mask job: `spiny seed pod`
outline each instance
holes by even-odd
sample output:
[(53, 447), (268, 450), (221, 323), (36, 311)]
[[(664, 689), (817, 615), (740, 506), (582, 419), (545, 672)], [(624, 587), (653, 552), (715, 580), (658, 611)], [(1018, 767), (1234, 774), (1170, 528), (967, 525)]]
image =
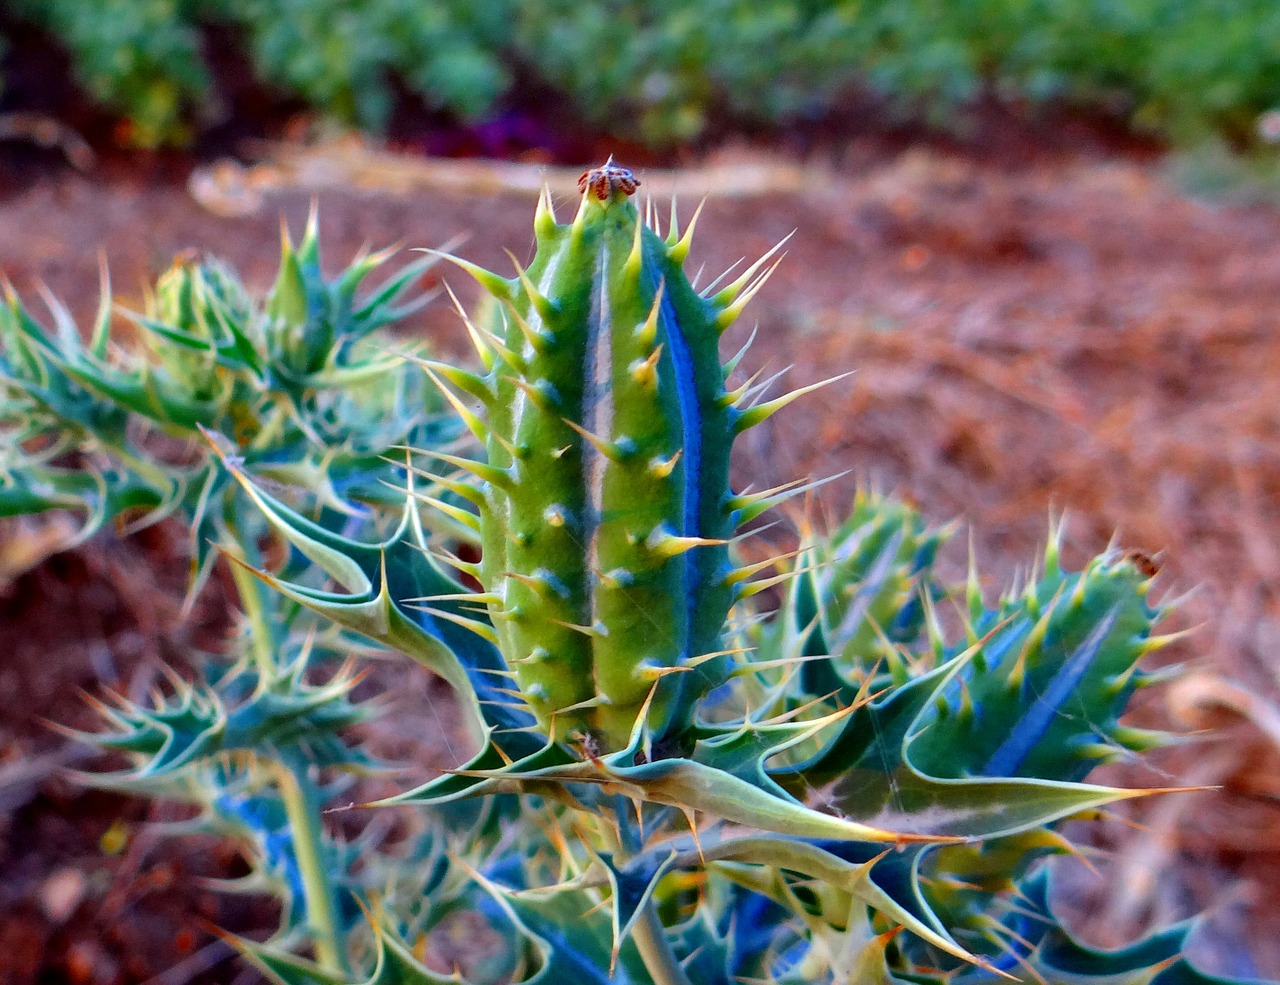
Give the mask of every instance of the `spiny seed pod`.
[(239, 325), (248, 322), (252, 316), (253, 301), (233, 269), (214, 256), (201, 257), (189, 250), (178, 255), (156, 283), (150, 315), (157, 320), (201, 338), (218, 338), (221, 334), (221, 321), (227, 320)]
[(252, 316), (252, 301), (233, 270), (214, 258), (198, 259), (192, 250), (176, 257), (170, 267), (158, 280), (146, 312), (152, 323), (179, 330), (191, 340), (190, 345), (172, 344), (173, 338), (161, 338), (152, 343), (152, 352), (174, 381), (199, 399), (211, 399), (219, 393), (219, 347), (227, 333), (225, 324), (248, 325)]
[(866, 674), (885, 668), (901, 683), (910, 675), (898, 648), (919, 639), (924, 626), (925, 597), (939, 594), (931, 570), (937, 551), (952, 533), (950, 527), (932, 528), (912, 506), (863, 489), (856, 496), (850, 516), (827, 537), (815, 533), (806, 526), (793, 567), (795, 573), (764, 646), (771, 657), (830, 655), (833, 659), (809, 661), (802, 666), (799, 679), (806, 693), (816, 696), (842, 691), (856, 693)]
[(1095, 765), (1166, 742), (1166, 735), (1117, 724), (1135, 688), (1147, 679), (1137, 665), (1142, 656), (1159, 649), (1180, 635), (1153, 635), (1152, 629), (1165, 612), (1147, 602), (1151, 579), (1127, 556), (1102, 554), (1077, 575), (1063, 572), (1058, 563), (1058, 533), (1048, 545), (1043, 576), (1030, 582), (1021, 597), (1007, 599), (999, 609), (984, 612), (973, 602), (971, 638), (986, 637), (963, 669), (937, 697), (931, 718), (911, 747), (916, 766), (937, 776), (1019, 776), (1073, 782), (1082, 780)]
[(680, 237), (674, 221), (665, 240), (641, 220), (630, 197), (639, 181), (612, 161), (582, 177), (580, 206), (571, 225), (557, 224), (545, 191), (535, 221), (537, 256), (511, 281), (458, 260), (493, 295), (501, 315), (502, 337), (469, 324), (489, 370), (482, 378), (436, 363), (427, 370), (482, 401), (488, 414), (484, 423), (453, 398), (487, 448), (487, 465), (456, 461), (481, 479), (479, 506), (483, 556), (480, 572), (503, 651), (513, 665), (524, 698), (548, 733), (561, 742), (581, 735), (599, 750), (625, 748), (647, 701), (648, 739), (672, 738), (687, 721), (690, 703), (721, 679), (717, 656), (724, 619), (749, 573), (732, 569), (726, 545), (737, 523), (766, 509), (772, 495), (732, 496), (728, 481), (730, 448), (737, 434), (767, 417), (804, 390), (747, 408), (750, 394), (726, 392), (718, 338), (768, 276), (767, 256), (718, 294), (699, 295), (682, 271), (694, 223)]

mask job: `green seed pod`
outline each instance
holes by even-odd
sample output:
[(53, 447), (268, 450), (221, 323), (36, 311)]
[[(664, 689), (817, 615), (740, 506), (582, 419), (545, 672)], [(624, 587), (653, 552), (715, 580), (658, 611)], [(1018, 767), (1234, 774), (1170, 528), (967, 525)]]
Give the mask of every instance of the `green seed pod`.
[(638, 183), (630, 171), (610, 163), (583, 175), (581, 204), (572, 224), (557, 224), (545, 193), (535, 221), (537, 252), (530, 266), (510, 281), (459, 260), (495, 297), (501, 336), (472, 325), (490, 371), (481, 378), (435, 363), (427, 369), (485, 403), (487, 423), (465, 414), (487, 445), (487, 465), (469, 465), (481, 480), (482, 581), (492, 598), (492, 617), (525, 698), (548, 733), (561, 742), (581, 734), (602, 750), (625, 748), (647, 703), (648, 738), (677, 741), (693, 700), (723, 678), (716, 656), (725, 617), (741, 589), (725, 546), (737, 522), (764, 509), (755, 498), (730, 496), (729, 454), (735, 436), (788, 401), (790, 396), (748, 409), (737, 407), (718, 354), (719, 336), (762, 282), (758, 264), (736, 283), (711, 297), (697, 294), (682, 270), (693, 226), (680, 239), (674, 225), (665, 241), (641, 220), (630, 197)]
[(1006, 599), (1000, 608), (976, 615), (971, 633), (984, 639), (960, 674), (939, 694), (929, 720), (912, 744), (912, 757), (918, 768), (937, 776), (1018, 776), (1072, 782), (1080, 782), (1095, 765), (1162, 742), (1167, 737), (1117, 724), (1133, 692), (1145, 680), (1137, 661), (1175, 638), (1151, 633), (1164, 611), (1147, 603), (1151, 576), (1128, 556), (1101, 555), (1078, 574), (1067, 574), (1058, 566), (1056, 536), (1050, 540), (1044, 573), (1018, 597)]
[(769, 658), (830, 656), (830, 660), (811, 659), (802, 666), (798, 679), (805, 694), (816, 697), (840, 691), (849, 701), (870, 673), (888, 671), (899, 684), (910, 676), (898, 647), (916, 642), (923, 634), (925, 614), (924, 598), (941, 594), (931, 571), (936, 554), (951, 533), (951, 527), (931, 528), (915, 508), (891, 498), (864, 490), (857, 493), (850, 516), (826, 537), (804, 529), (799, 551), (791, 567), (797, 576), (789, 583), (776, 619), (766, 632), (762, 648)]
[(253, 303), (233, 271), (214, 258), (197, 259), (191, 252), (178, 256), (157, 282), (146, 316), (160, 325), (180, 331), (192, 341), (191, 345), (174, 344), (171, 339), (157, 338), (151, 345), (156, 358), (177, 384), (199, 399), (207, 400), (219, 395), (218, 349), (227, 334), (225, 324), (248, 325)]
[(211, 256), (197, 257), (192, 250), (179, 255), (157, 281), (152, 310), (148, 313), (157, 320), (201, 338), (220, 339), (223, 333), (220, 322), (227, 320), (239, 325), (248, 322), (251, 317), (253, 302), (235, 272), (221, 260)]

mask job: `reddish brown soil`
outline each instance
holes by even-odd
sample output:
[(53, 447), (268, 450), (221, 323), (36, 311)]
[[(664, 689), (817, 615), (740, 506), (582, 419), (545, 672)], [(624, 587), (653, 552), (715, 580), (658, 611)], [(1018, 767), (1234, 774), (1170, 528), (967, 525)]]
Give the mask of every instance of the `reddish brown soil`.
[[(787, 260), (753, 306), (761, 332), (747, 366), (793, 367), (796, 385), (855, 368), (855, 379), (814, 395), (744, 441), (740, 475), (760, 485), (851, 469), (852, 475), (822, 489), (821, 504), (836, 513), (858, 480), (907, 493), (936, 519), (972, 521), (974, 549), (994, 591), (1035, 556), (1051, 512), (1069, 508), (1068, 559), (1077, 563), (1119, 531), (1121, 545), (1159, 554), (1165, 593), (1200, 587), (1173, 622), (1203, 628), (1168, 653), (1236, 681), (1273, 708), (1280, 697), (1280, 341), (1280, 213), (1191, 202), (1161, 182), (1152, 165), (1122, 159), (1024, 154), (1017, 168), (935, 150), (857, 157), (805, 192), (707, 204), (693, 258), (713, 273), (797, 230)], [(212, 843), (168, 850), (138, 836), (113, 858), (97, 842), (117, 818), (131, 831), (157, 811), (110, 795), (86, 794), (56, 773), (73, 753), (39, 719), (87, 724), (76, 689), (104, 679), (126, 688), (145, 687), (163, 658), (221, 629), (216, 591), (187, 626), (177, 626), (172, 600), (182, 587), (181, 546), (162, 528), (148, 542), (100, 540), (21, 579), (0, 604), (0, 768), (29, 770), (26, 783), (0, 783), (0, 981), (138, 983), (196, 954), (219, 959), (201, 918), (245, 932), (268, 926), (270, 910), (192, 888), (195, 874), (225, 874), (235, 864)], [(1180, 691), (1184, 725), (1223, 724), (1225, 739), (1157, 760), (1165, 772), (1144, 782), (1222, 784), (1223, 790), (1156, 799), (1131, 811), (1154, 829), (1149, 837), (1112, 821), (1096, 840), (1117, 857), (1099, 863), (1110, 884), (1079, 880), (1088, 931), (1108, 941), (1204, 907), (1219, 907), (1204, 950), (1223, 970), (1243, 970), (1238, 942), (1247, 941), (1259, 971), (1280, 977), (1280, 752), (1203, 685)], [(300, 228), (308, 194), (278, 192), (251, 218), (221, 219), (198, 208), (181, 186), (118, 180), (106, 185), (60, 169), (12, 188), (0, 207), (0, 267), (26, 295), (42, 280), (84, 314), (95, 304), (98, 253), (109, 255), (117, 294), (128, 296), (189, 245), (229, 258), (259, 287), (274, 273), (278, 212)], [(501, 268), (504, 247), (528, 255), (532, 201), (525, 195), (360, 194), (322, 195), (322, 233), (330, 258), (344, 259), (364, 242), (433, 245), (469, 232), (463, 255)], [(435, 305), (414, 326), (454, 355), (465, 351), (456, 316)], [(62, 920), (49, 917), (47, 904), (67, 871), (81, 874), (78, 906)], [(198, 959), (172, 981), (233, 981), (231, 962), (201, 972)], [(1140, 710), (1148, 721), (1169, 723), (1172, 713), (1158, 695)], [(963, 535), (950, 563), (964, 563)]]

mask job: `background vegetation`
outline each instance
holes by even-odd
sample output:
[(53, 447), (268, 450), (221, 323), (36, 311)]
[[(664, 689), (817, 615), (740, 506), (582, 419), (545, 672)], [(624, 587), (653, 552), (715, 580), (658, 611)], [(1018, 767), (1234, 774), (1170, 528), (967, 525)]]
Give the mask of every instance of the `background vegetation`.
[(93, 100), (125, 121), (124, 139), (141, 147), (183, 143), (220, 118), (220, 94), (213, 63), (229, 54), (245, 58), (259, 82), (340, 121), (376, 131), (385, 128), (401, 95), (468, 120), (488, 119), (530, 85), (564, 96), (593, 126), (658, 147), (696, 139), (712, 125), (750, 127), (829, 115), (853, 94), (874, 96), (905, 115), (954, 126), (958, 111), (990, 98), (1030, 113), (1046, 105), (1102, 113), (1183, 144), (1215, 134), (1238, 144), (1251, 141), (1258, 115), (1273, 107), (1280, 83), (1280, 6), (1269, 0), (990, 0), (939, 5), (922, 0), (611, 0), (599, 2), (484, 0), (0, 0), (7, 23), (41, 28), (66, 49), (78, 83)]

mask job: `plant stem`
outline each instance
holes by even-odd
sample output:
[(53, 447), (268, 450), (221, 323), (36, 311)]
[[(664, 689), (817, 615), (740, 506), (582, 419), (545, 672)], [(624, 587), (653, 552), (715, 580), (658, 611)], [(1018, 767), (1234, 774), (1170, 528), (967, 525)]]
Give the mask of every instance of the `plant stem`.
[[(644, 902), (632, 929), (631, 936), (654, 985), (693, 985), (672, 950), (652, 896)], [(597, 828), (604, 843), (620, 862), (624, 861), (622, 846), (607, 818), (598, 818)]]
[(311, 931), (318, 963), (328, 971), (350, 972), (338, 920), (337, 907), (332, 885), (323, 855), (320, 804), (316, 785), (306, 776), (304, 764), (297, 768), (287, 763), (281, 763), (278, 773), (280, 791), (285, 805), (302, 883), (307, 923)]
[(240, 564), (232, 562), (230, 566), (234, 583), (239, 595), (249, 634), (249, 648), (263, 681), (273, 680), (277, 670), (275, 661), (273, 632), (266, 616), (263, 595), (263, 587), (256, 576)]
[(655, 985), (691, 985), (690, 981), (671, 949), (664, 929), (653, 902), (650, 898), (644, 905), (632, 931), (632, 937), (644, 963)]

